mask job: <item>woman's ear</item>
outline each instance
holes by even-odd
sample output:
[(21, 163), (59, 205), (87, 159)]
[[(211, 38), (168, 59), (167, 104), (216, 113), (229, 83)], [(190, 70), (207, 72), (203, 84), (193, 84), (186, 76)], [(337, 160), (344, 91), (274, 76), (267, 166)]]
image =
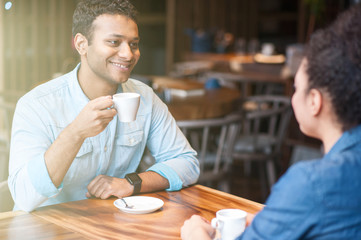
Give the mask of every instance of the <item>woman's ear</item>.
[(88, 45), (88, 42), (85, 36), (80, 33), (77, 33), (74, 38), (74, 45), (79, 54), (82, 55), (86, 54)]
[(314, 116), (318, 116), (321, 112), (323, 105), (323, 98), (322, 94), (319, 90), (315, 89), (311, 89), (308, 95), (309, 99), (309, 105), (311, 113)]

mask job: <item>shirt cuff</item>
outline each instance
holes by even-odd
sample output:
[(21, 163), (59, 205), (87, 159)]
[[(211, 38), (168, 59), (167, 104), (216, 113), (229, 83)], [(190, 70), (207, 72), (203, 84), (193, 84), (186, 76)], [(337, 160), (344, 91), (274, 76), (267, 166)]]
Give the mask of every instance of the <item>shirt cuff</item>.
[(41, 158), (38, 158), (30, 160), (27, 167), (29, 177), (32, 184), (38, 193), (39, 193), (44, 196), (49, 198), (59, 194), (63, 186), (63, 182), (58, 188), (56, 188), (51, 179), (49, 175), (46, 167), (45, 160), (42, 156)]
[(183, 184), (180, 178), (176, 172), (170, 167), (165, 164), (161, 163), (157, 163), (146, 170), (148, 171), (152, 171), (157, 173), (168, 180), (170, 187), (165, 191), (177, 191), (181, 189), (183, 185)]

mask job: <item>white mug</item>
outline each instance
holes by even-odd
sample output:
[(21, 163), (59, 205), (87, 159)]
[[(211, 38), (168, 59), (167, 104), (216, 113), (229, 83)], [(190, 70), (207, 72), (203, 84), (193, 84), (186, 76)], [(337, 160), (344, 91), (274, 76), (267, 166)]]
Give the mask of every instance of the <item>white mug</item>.
[(275, 45), (271, 43), (264, 43), (263, 45), (262, 43), (261, 53), (264, 55), (270, 56), (274, 54), (275, 49)]
[(216, 212), (216, 218), (213, 218), (211, 222), (212, 227), (216, 229), (220, 232), (221, 238), (223, 240), (234, 240), (244, 232), (246, 225), (246, 220), (247, 212), (244, 211), (239, 209), (223, 209)]
[(137, 119), (136, 118), (136, 117), (140, 102), (140, 95), (137, 93), (120, 93), (113, 95), (113, 98), (114, 106), (117, 111), (118, 118), (120, 122), (131, 122)]

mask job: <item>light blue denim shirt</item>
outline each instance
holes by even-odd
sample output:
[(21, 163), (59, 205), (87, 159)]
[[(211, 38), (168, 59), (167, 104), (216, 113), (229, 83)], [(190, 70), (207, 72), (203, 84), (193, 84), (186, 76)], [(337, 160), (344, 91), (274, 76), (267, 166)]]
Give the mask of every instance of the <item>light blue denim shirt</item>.
[(156, 95), (150, 87), (134, 79), (130, 79), (119, 86), (118, 92), (138, 92), (141, 96), (140, 105), (135, 122), (123, 123), (115, 117), (101, 133), (85, 140), (68, 171), (61, 185), (56, 189), (48, 174), (43, 155), (65, 127), (70, 124), (89, 101), (79, 85), (77, 77), (78, 66), (71, 72), (37, 87), (28, 93), (19, 100), (14, 114), (11, 143), (8, 184), (15, 203), (14, 209), (21, 209), (27, 211), (31, 211), (37, 207), (71, 201), (85, 199), (88, 185), (93, 178), (100, 174), (122, 178), (128, 173), (136, 171), (146, 146), (147, 146), (157, 162), (147, 170), (156, 172), (168, 179), (170, 184), (169, 191), (178, 190), (197, 181), (199, 174), (199, 165), (195, 152), (177, 126), (167, 107)]
[(281, 239), (293, 240), (294, 239), (333, 239), (337, 240), (348, 239), (361, 239), (361, 125), (344, 133), (328, 153), (321, 159), (301, 162), (292, 166), (273, 188), (271, 194), (266, 203), (265, 207), (255, 218), (252, 223), (239, 239), (246, 240), (250, 239), (255, 240), (260, 239), (265, 240), (270, 239), (274, 240)]

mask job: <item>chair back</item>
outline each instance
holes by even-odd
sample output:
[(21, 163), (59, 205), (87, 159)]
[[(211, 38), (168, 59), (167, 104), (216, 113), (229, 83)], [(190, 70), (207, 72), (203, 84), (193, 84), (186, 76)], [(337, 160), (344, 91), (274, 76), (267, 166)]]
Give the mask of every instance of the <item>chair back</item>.
[(285, 139), (287, 130), (292, 112), (290, 98), (285, 96), (264, 95), (260, 96), (251, 96), (245, 99), (241, 105), (241, 110), (243, 117), (242, 128), (239, 135), (234, 143), (232, 156), (234, 167), (239, 166), (240, 162), (244, 167), (245, 174), (249, 176), (251, 172), (252, 162), (258, 165), (259, 175), (262, 183), (261, 188), (263, 196), (266, 199), (269, 190), (275, 182), (278, 176), (277, 166), (280, 167), (281, 149)]
[[(250, 138), (252, 142), (255, 151), (270, 151), (279, 153), (282, 145), (285, 138), (290, 119), (292, 113), (291, 102), (289, 97), (284, 96), (264, 95), (252, 96), (245, 99), (242, 106), (243, 115), (244, 115), (243, 121), (242, 136)], [(268, 146), (268, 150), (264, 148)]]
[(217, 183), (223, 180), (229, 169), (231, 164), (232, 146), (239, 128), (241, 122), (242, 116), (238, 114), (231, 114), (226, 117), (214, 119), (191, 120), (177, 121), (177, 124), (188, 139), (193, 148), (197, 151), (200, 165), (200, 176), (198, 182), (199, 183), (213, 187), (212, 184)]

